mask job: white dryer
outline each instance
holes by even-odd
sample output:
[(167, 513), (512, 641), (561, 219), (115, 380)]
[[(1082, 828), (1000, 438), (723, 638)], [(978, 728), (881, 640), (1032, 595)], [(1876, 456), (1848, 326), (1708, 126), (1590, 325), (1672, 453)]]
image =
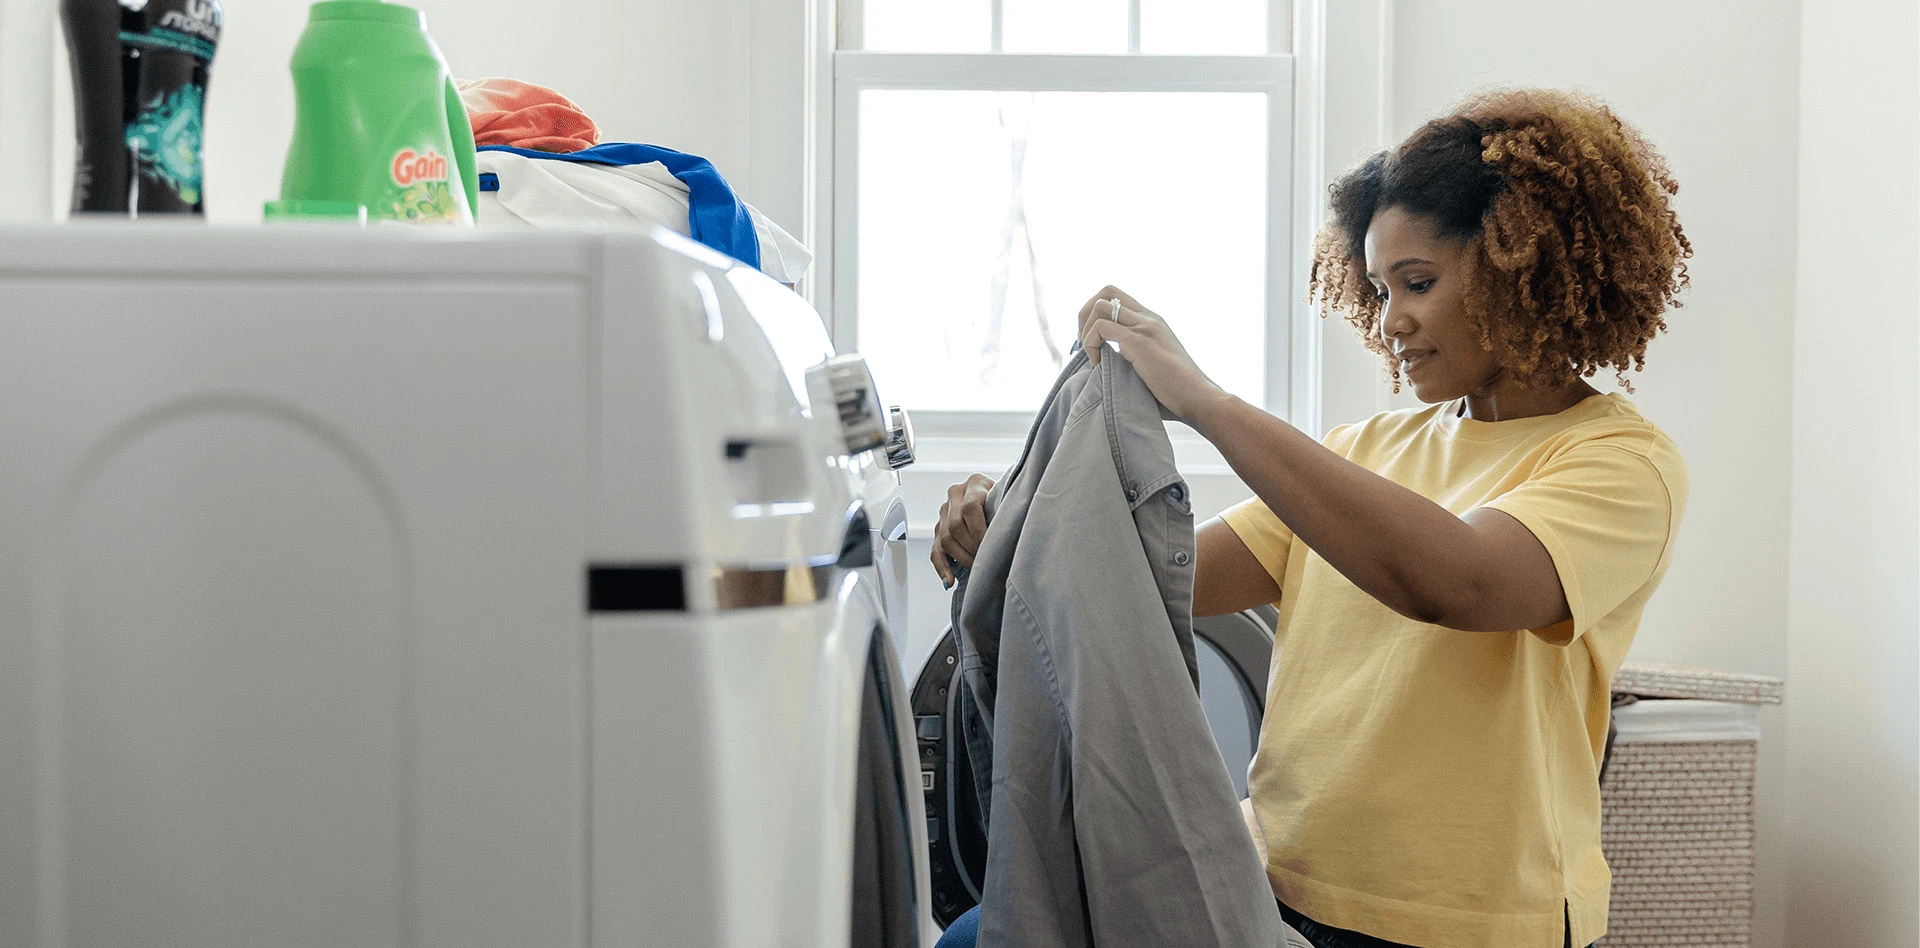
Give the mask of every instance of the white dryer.
[(815, 312), (775, 282), (676, 236), (207, 228), (142, 224), (0, 230), (0, 655), (0, 945), (127, 946), (908, 946), (929, 944), (926, 836), (913, 724), (890, 633), (904, 614), (904, 515), (886, 455), (907, 457), (859, 359), (835, 356)]

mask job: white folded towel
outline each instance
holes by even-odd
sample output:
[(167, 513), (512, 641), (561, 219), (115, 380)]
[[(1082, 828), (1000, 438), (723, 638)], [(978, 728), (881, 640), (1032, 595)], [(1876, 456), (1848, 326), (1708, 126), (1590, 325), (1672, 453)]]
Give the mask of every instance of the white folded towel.
[[(659, 163), (621, 166), (529, 158), (508, 152), (480, 151), (476, 171), (497, 175), (499, 190), (481, 193), (477, 225), (482, 229), (575, 229), (596, 230), (641, 229), (654, 224), (688, 235), (688, 188)], [(801, 280), (814, 259), (806, 247), (756, 208), (747, 205), (760, 246), (761, 270), (777, 281), (791, 285)]]

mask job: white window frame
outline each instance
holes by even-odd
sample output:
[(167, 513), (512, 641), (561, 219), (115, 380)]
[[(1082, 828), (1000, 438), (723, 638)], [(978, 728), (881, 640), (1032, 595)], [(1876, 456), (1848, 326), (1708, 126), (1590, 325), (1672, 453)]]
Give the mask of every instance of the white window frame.
[[(1325, 0), (1271, 0), (1268, 48), (1289, 51), (1261, 55), (1139, 56), (1139, 0), (1129, 2), (1129, 53), (1104, 55), (880, 52), (860, 49), (861, 0), (820, 0), (809, 29), (815, 64), (809, 75), (809, 164), (808, 237), (816, 252), (813, 276), (804, 288), (844, 352), (856, 342), (859, 96), (866, 89), (1181, 92), (1259, 92), (1268, 95), (1268, 208), (1265, 297), (1264, 407), (1317, 435), (1320, 427), (1320, 323), (1301, 299), (1306, 272), (1304, 253), (1319, 222), (1322, 16)], [(913, 415), (926, 447), (922, 455), (938, 469), (991, 459), (1023, 434), (1032, 414), (1017, 412), (918, 411)], [(1195, 443), (1177, 446), (1206, 467), (1224, 467), (1214, 453)], [(1001, 3), (992, 3), (997, 28)]]

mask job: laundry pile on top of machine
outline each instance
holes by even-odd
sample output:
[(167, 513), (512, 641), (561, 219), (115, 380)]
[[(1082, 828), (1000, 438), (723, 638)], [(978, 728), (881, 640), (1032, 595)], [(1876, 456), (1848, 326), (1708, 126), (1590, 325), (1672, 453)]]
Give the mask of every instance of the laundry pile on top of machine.
[(754, 207), (740, 200), (719, 170), (707, 159), (656, 145), (601, 141), (602, 130), (584, 110), (556, 90), (514, 79), (488, 78), (460, 82), (461, 96), (475, 133), (480, 196), (479, 226), (483, 229), (574, 229), (613, 230), (661, 225), (753, 266), (788, 286), (795, 285), (811, 266), (812, 255), (802, 243)]

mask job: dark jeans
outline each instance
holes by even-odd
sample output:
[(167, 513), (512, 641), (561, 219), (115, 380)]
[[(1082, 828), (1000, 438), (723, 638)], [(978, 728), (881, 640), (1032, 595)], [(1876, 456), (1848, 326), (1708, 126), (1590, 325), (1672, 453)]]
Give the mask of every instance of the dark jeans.
[[(1337, 929), (1317, 923), (1280, 903), (1280, 911), (1285, 922), (1303, 935), (1317, 948), (1410, 948), (1406, 946), (1350, 931)], [(965, 914), (944, 932), (934, 948), (974, 948), (977, 936), (979, 909), (976, 907)]]
[(965, 913), (946, 928), (934, 948), (975, 948), (978, 934), (980, 908), (976, 906)]
[[(1279, 906), (1283, 920), (1302, 935), (1317, 948), (1412, 948), (1407, 946), (1359, 933), (1328, 926), (1315, 922), (1280, 902)], [(1570, 948), (1570, 930), (1566, 937)]]

